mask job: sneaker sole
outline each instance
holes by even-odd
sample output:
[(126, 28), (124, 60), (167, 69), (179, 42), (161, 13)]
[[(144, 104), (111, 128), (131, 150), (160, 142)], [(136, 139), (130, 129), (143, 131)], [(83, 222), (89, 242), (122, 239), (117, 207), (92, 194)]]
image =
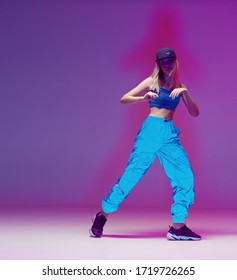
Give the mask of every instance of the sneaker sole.
[(102, 236), (103, 235), (99, 236), (98, 236), (92, 233), (94, 232), (91, 231), (91, 227), (89, 230), (90, 237), (97, 238), (101, 238)]
[(190, 240), (193, 241), (197, 241), (201, 240), (201, 238), (184, 236), (178, 236), (174, 234), (172, 234), (168, 232), (167, 234), (167, 238), (170, 240), (181, 240), (179, 241), (183, 240), (185, 241), (186, 239), (186, 241)]

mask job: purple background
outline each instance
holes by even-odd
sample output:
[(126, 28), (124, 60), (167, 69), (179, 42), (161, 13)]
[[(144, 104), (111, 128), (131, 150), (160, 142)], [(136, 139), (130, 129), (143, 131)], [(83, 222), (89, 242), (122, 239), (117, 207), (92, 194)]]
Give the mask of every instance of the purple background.
[[(198, 118), (192, 118), (181, 103), (175, 115), (176, 124), (181, 130), (181, 140), (189, 155), (196, 179), (196, 207), (200, 209), (209, 208), (236, 208), (237, 190), (235, 180), (237, 151), (236, 110), (236, 84), (237, 46), (236, 33), (237, 19), (236, 15), (237, 5), (236, 1), (141, 0), (121, 1), (117, 0), (63, 1), (0, 1), (0, 131), (0, 206), (60, 205), (92, 206), (97, 209), (101, 200), (123, 172), (137, 132), (141, 123), (148, 113), (148, 105), (144, 103), (131, 106), (120, 105), (120, 97), (149, 75), (153, 71), (155, 51), (160, 47), (171, 46), (176, 50), (180, 63), (180, 77), (200, 107), (201, 113)], [(171, 204), (171, 189), (165, 174), (156, 160), (151, 168), (134, 190), (124, 207), (141, 206), (165, 207)]]

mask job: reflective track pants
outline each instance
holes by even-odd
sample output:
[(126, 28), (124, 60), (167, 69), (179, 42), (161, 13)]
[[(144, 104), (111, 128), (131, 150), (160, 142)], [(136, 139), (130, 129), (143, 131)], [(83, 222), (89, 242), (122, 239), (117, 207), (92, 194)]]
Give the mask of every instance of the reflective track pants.
[(112, 188), (107, 197), (102, 200), (102, 208), (104, 212), (109, 213), (117, 211), (121, 202), (123, 202), (137, 183), (144, 175), (157, 156), (168, 178), (173, 189), (173, 203), (171, 209), (173, 223), (184, 223), (188, 213), (188, 207), (192, 205), (194, 201), (194, 176), (186, 153), (180, 143), (180, 140), (178, 136), (180, 132), (174, 125), (173, 121), (151, 116), (148, 116), (146, 120), (143, 123), (135, 139), (134, 146), (124, 173)]

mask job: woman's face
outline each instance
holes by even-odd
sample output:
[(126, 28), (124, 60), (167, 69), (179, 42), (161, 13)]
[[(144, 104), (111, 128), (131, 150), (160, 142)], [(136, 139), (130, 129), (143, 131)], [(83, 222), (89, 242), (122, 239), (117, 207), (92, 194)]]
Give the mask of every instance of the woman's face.
[(160, 60), (158, 63), (159, 68), (161, 69), (163, 73), (168, 75), (168, 73), (169, 75), (174, 68), (175, 66), (175, 59), (173, 58), (167, 58)]

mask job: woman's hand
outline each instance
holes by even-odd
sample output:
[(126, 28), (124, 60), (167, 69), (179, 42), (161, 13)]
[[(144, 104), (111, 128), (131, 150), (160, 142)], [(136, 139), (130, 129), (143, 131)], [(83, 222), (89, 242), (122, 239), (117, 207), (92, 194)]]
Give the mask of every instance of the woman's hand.
[(143, 98), (145, 101), (149, 101), (157, 98), (158, 96), (158, 94), (154, 92), (150, 91), (148, 91), (143, 97)]
[(184, 87), (179, 87), (181, 88), (176, 88), (170, 93), (169, 97), (171, 97), (173, 99), (180, 95), (180, 94), (187, 93), (187, 89)]

